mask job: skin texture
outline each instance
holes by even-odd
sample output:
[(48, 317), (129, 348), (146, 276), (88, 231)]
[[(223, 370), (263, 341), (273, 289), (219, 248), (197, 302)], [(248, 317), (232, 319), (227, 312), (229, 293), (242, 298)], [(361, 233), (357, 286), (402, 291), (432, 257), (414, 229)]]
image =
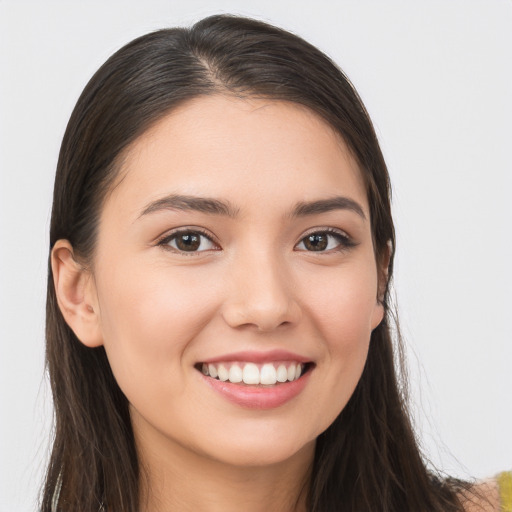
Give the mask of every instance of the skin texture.
[[(371, 332), (383, 318), (383, 309), (378, 300), (378, 275), (373, 249), (366, 192), (358, 166), (340, 137), (320, 118), (303, 107), (283, 102), (256, 99), (242, 100), (220, 95), (195, 99), (166, 116), (134, 142), (124, 156), (118, 181), (102, 207), (95, 258), (87, 265), (77, 263), (68, 241), (57, 242), (52, 259), (59, 304), (67, 322), (86, 346), (104, 346), (117, 381), (129, 400), (139, 456), (148, 476), (141, 484), (143, 499), (141, 510), (162, 511), (303, 510), (302, 486), (307, 482), (316, 437), (329, 426), (349, 400), (364, 367)], [(290, 351), (314, 363), (302, 393), (278, 408), (259, 410), (238, 406), (206, 385), (196, 365), (205, 360), (240, 351), (266, 352), (277, 349)], [(146, 211), (151, 203), (173, 194), (217, 199), (229, 205), (231, 215), (156, 207)], [(363, 214), (344, 208), (298, 216), (292, 214), (298, 203), (330, 199), (338, 195), (358, 203)], [(176, 229), (206, 232), (198, 252), (180, 252), (169, 237)], [(326, 251), (309, 251), (302, 240), (313, 232), (324, 232), (332, 228), (352, 242), (347, 246), (331, 234)]]
[(461, 494), (461, 497), (465, 512), (499, 512), (501, 509), (499, 487), (496, 481), (492, 480), (488, 480), (475, 484), (474, 488), (471, 493), (466, 492)]

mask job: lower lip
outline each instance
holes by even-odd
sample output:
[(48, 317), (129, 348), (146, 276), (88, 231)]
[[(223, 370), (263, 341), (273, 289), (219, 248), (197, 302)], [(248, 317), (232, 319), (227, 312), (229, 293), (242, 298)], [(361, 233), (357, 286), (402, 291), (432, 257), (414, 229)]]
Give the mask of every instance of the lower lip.
[(311, 370), (302, 375), (299, 379), (293, 381), (266, 387), (235, 384), (228, 381), (221, 381), (201, 374), (201, 376), (210, 387), (231, 402), (243, 407), (253, 409), (271, 409), (279, 407), (287, 403), (300, 394), (308, 382)]

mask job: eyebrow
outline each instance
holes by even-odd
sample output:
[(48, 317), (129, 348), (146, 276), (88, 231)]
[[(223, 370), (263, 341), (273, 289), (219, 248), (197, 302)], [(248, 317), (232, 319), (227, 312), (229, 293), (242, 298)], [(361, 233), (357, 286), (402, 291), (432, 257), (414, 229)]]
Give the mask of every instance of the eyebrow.
[[(183, 195), (172, 194), (151, 202), (144, 208), (139, 216), (139, 218), (152, 213), (164, 210), (193, 211), (235, 218), (239, 213), (239, 209), (234, 207), (228, 202), (212, 198)], [(349, 210), (354, 212), (366, 221), (366, 217), (360, 204), (349, 198), (342, 196), (336, 196), (328, 199), (297, 203), (292, 210), (291, 217), (302, 217), (329, 212), (336, 210)]]
[(207, 198), (194, 196), (172, 194), (149, 203), (142, 211), (139, 217), (155, 212), (165, 210), (194, 211), (230, 217), (234, 218), (238, 215), (238, 210), (226, 202), (211, 198)]
[(292, 212), (292, 216), (299, 217), (324, 213), (336, 210), (349, 210), (354, 212), (359, 215), (362, 219), (367, 220), (361, 205), (352, 199), (342, 196), (337, 196), (327, 199), (308, 202), (298, 202)]

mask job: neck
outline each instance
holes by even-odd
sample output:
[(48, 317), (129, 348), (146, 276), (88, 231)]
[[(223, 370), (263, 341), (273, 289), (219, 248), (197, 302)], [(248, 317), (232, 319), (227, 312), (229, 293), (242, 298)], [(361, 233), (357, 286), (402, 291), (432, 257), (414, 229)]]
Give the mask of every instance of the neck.
[(241, 510), (245, 512), (259, 512), (273, 510), (284, 512), (305, 512), (307, 496), (314, 453), (314, 442), (307, 445), (287, 460), (264, 466), (242, 466), (232, 465), (205, 457), (191, 452), (182, 446), (173, 443), (168, 449), (160, 450), (156, 453), (139, 450), (142, 472), (140, 510), (144, 512), (237, 512)]

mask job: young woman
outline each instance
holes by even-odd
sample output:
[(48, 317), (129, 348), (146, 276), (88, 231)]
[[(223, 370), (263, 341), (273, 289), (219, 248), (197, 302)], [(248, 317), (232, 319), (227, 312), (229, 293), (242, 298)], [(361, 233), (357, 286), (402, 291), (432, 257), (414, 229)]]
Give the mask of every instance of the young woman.
[(91, 79), (73, 111), (61, 148), (54, 191), (47, 315), (47, 357), (56, 413), (55, 440), (43, 497), (43, 511), (298, 511), (444, 511), (499, 510), (498, 488), (493, 484), (478, 490), (460, 482), (440, 479), (427, 471), (414, 437), (394, 363), (397, 351), (391, 340), (388, 294), (395, 248), (388, 173), (370, 120), (352, 84), (326, 56), (298, 37), (255, 20), (215, 15), (187, 29), (162, 30), (137, 39), (114, 54)]

